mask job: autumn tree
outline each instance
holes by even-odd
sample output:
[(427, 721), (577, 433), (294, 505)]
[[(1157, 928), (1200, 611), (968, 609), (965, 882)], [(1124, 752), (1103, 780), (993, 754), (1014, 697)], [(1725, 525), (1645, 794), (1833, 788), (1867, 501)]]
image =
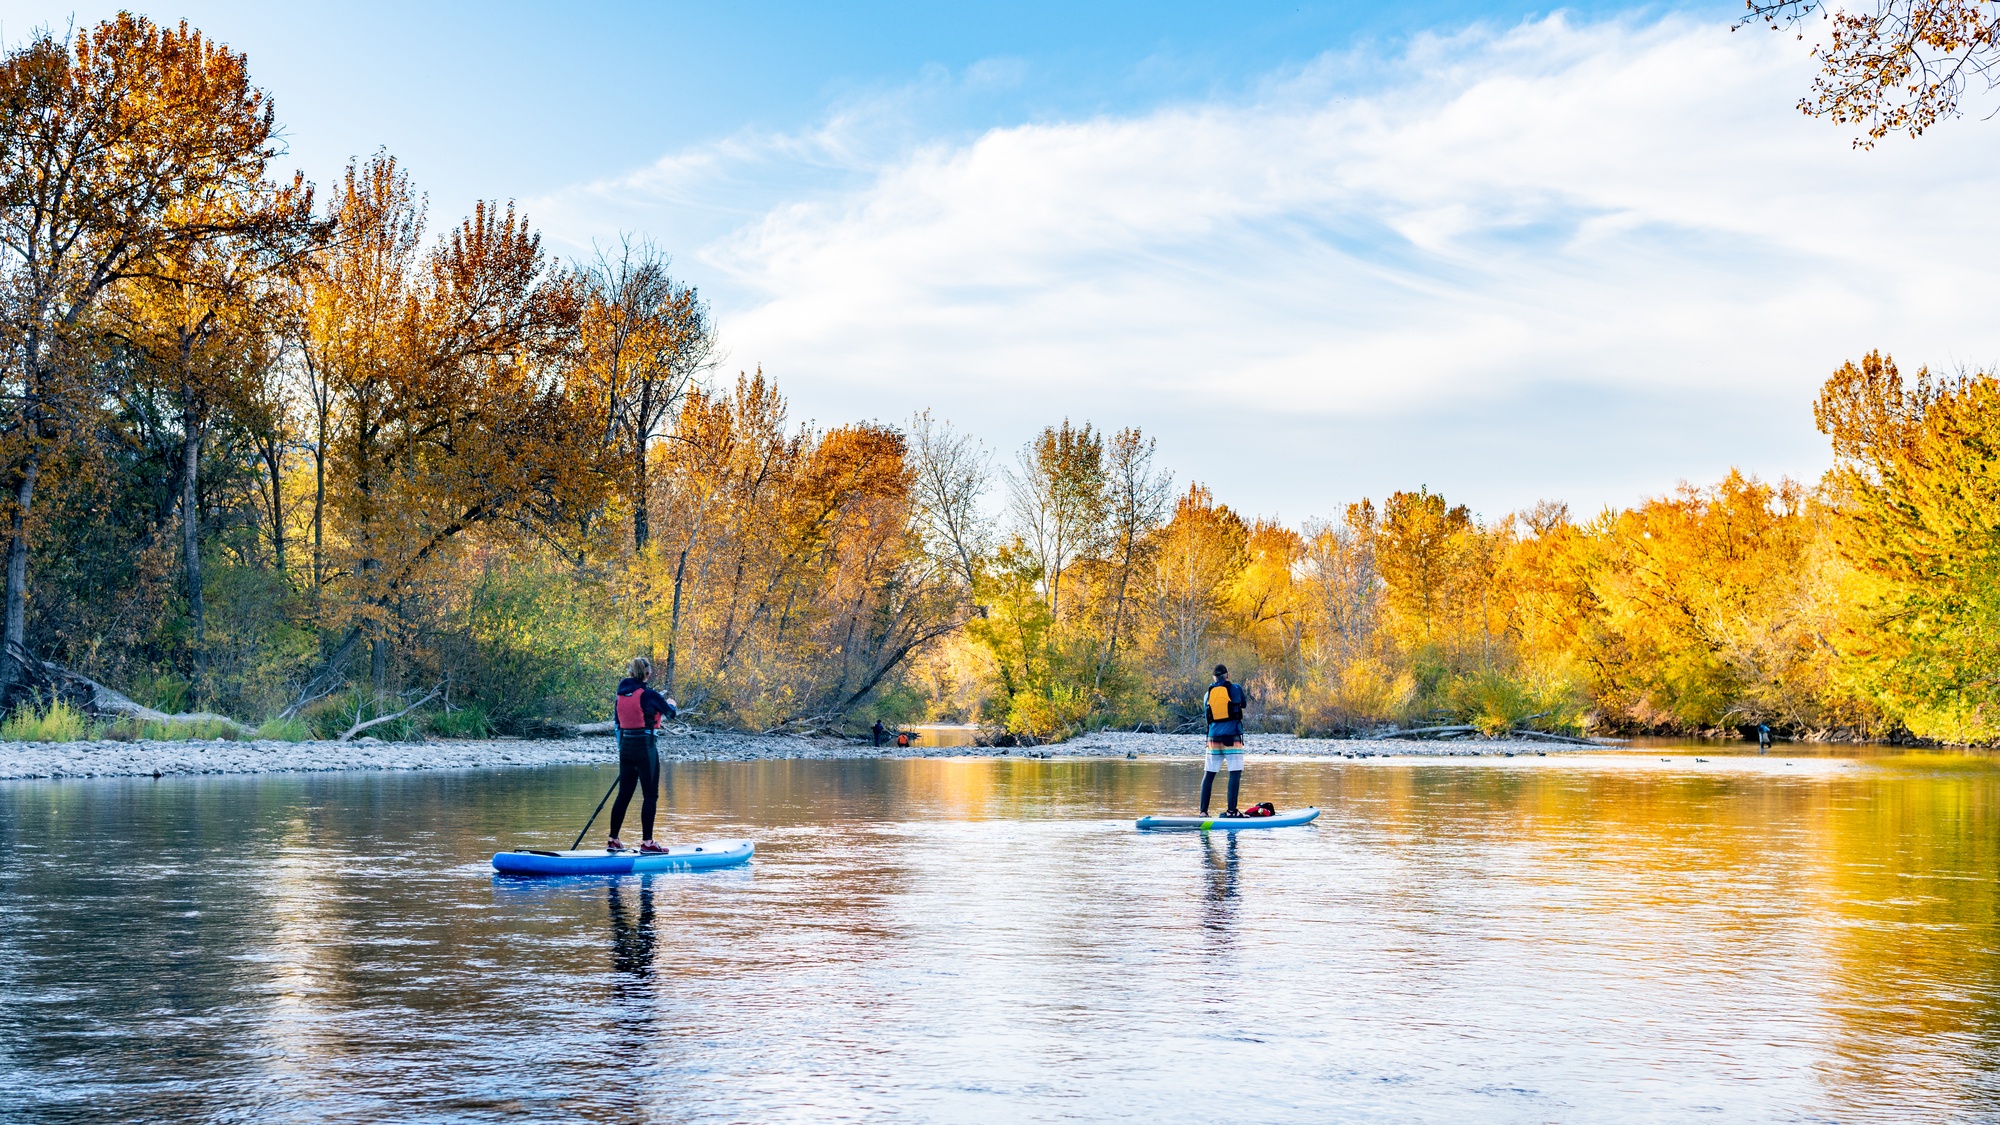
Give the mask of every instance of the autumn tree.
[(1015, 532), (1035, 558), (1050, 616), (1059, 623), (1063, 617), (1063, 588), (1071, 563), (1099, 552), (1105, 540), (1108, 484), (1103, 437), (1088, 424), (1073, 426), (1067, 419), (1058, 427), (1047, 427), (1018, 454), (1015, 468), (1006, 477)]
[(1298, 670), (1286, 693), (1296, 731), (1302, 734), (1348, 733), (1364, 725), (1401, 718), (1417, 688), (1413, 677), (1393, 659), (1383, 626), (1384, 583), (1376, 567), (1377, 512), (1372, 502), (1365, 500), (1349, 505), (1342, 521), (1311, 521), (1304, 529), (1292, 592), (1298, 628)]
[(1151, 571), (1147, 588), (1149, 624), (1162, 693), (1173, 698), (1194, 693), (1203, 679), (1204, 666), (1211, 662), (1228, 625), (1227, 602), (1228, 590), (1244, 569), (1249, 528), (1231, 508), (1216, 502), (1211, 489), (1192, 483), (1176, 502), (1171, 517), (1156, 534), (1150, 553)]
[(1992, 515), (2000, 505), (2000, 380), (1985, 373), (1940, 378), (1923, 369), (1907, 384), (1891, 358), (1872, 352), (1859, 363), (1847, 363), (1826, 382), (1814, 411), (1819, 426), (1832, 440), (1836, 458), (1842, 552), (1859, 574), (1854, 599), (1860, 617), (1843, 633), (1842, 646), (1857, 666), (1863, 685), (1916, 734), (1958, 741), (1986, 741), (2000, 736), (2000, 689), (1991, 671), (2000, 657), (2000, 537)]
[(538, 237), (514, 211), (483, 204), (427, 252), (421, 250), (424, 208), (391, 157), (380, 155), (348, 170), (330, 203), (340, 234), (308, 279), (302, 348), (328, 387), (326, 505), (316, 518), (338, 517), (339, 537), (323, 536), (324, 564), (345, 588), (331, 620), (346, 632), (300, 700), (339, 680), (347, 656), (364, 636), (370, 640), (370, 680), (383, 689), (399, 603), (416, 592), (463, 531), (507, 519), (556, 477), (595, 469), (577, 435), (593, 432), (564, 390), (559, 371), (577, 307), (570, 280), (547, 266)]
[(927, 549), (961, 585), (967, 597), (975, 596), (991, 547), (992, 531), (981, 507), (992, 478), (991, 457), (975, 438), (958, 431), (926, 410), (915, 415), (909, 427), (909, 453), (915, 516)]
[[(233, 236), (201, 245), (172, 247), (142, 266), (107, 301), (104, 331), (136, 355), (132, 369), (146, 385), (173, 401), (180, 428), (178, 507), (184, 589), (192, 632), (192, 659), (197, 696), (205, 689), (205, 612), (202, 570), (201, 469), (204, 445), (221, 417), (248, 423), (264, 435), (263, 455), (272, 462), (281, 454), (272, 427), (278, 424), (270, 400), (278, 362), (281, 292), (277, 278), (323, 229), (311, 221), (310, 194), (281, 189), (260, 198), (254, 184), (249, 190), (199, 204), (220, 209), (250, 206), (262, 209), (265, 222), (248, 222)], [(277, 476), (272, 477), (274, 530), (282, 525)]]
[(850, 425), (833, 429), (813, 442), (796, 487), (787, 490), (792, 503), (780, 564), (793, 569), (785, 607), (777, 613), (763, 665), (791, 663), (801, 688), (766, 694), (770, 698), (798, 697), (793, 709), (822, 721), (839, 719), (873, 692), (914, 650), (963, 624), (951, 570), (922, 549), (920, 532), (914, 527), (910, 469), (904, 435), (880, 425)]
[(1757, 641), (1792, 609), (1788, 586), (1798, 572), (1804, 539), (1803, 492), (1793, 481), (1770, 485), (1734, 471), (1720, 483), (1705, 489), (1684, 485), (1671, 494), (1603, 518), (1593, 530), (1602, 550), (1589, 578), (1592, 600), (1603, 611), (1602, 629), (1588, 658), (1601, 669), (1596, 691), (1602, 705), (1639, 725), (1699, 729), (1756, 718), (1755, 687), (1783, 670), (1765, 665), (1758, 654), (1771, 651)]
[(644, 586), (649, 631), (664, 640), (666, 685), (683, 691), (689, 706), (762, 726), (787, 724), (836, 725), (882, 685), (913, 651), (960, 625), (961, 594), (948, 553), (926, 550), (913, 494), (917, 477), (903, 434), (883, 426), (844, 426), (822, 433), (789, 427), (784, 399), (761, 373), (739, 378), (732, 394), (690, 391), (676, 421), (676, 439), (660, 451), (660, 487), (666, 502), (657, 554), (637, 564), (651, 573)]
[(1386, 499), (1374, 541), (1374, 561), (1385, 582), (1387, 606), (1396, 617), (1409, 643), (1422, 648), (1448, 642), (1453, 638), (1454, 621), (1473, 522), (1468, 507), (1448, 505), (1442, 496), (1424, 490), (1394, 492)]
[(1098, 678), (1101, 685), (1104, 668), (1116, 661), (1128, 616), (1128, 604), (1142, 570), (1153, 534), (1163, 521), (1172, 499), (1172, 473), (1154, 465), (1157, 443), (1134, 426), (1120, 429), (1111, 440), (1106, 460), (1106, 562), (1110, 578), (1108, 636)]
[[(269, 224), (272, 190), (262, 177), (278, 150), (270, 99), (249, 82), (245, 58), (187, 28), (164, 29), (141, 17), (123, 13), (65, 43), (44, 31), (0, 59), (0, 248), (4, 248), (6, 418), (0, 425), (9, 520), (4, 631), (0, 631), (0, 701), (12, 703), (34, 672), (24, 639), (31, 523), (37, 484), (54, 447), (76, 434), (81, 414), (96, 397), (88, 383), (92, 370), (79, 339), (89, 315), (113, 289), (133, 278)], [(295, 178), (288, 204), (305, 203), (304, 185)]]
[(1303, 620), (1306, 659), (1313, 667), (1336, 670), (1370, 654), (1380, 621), (1382, 582), (1375, 561), (1376, 518), (1373, 504), (1365, 500), (1349, 506), (1345, 519), (1338, 523), (1316, 521), (1307, 525), (1303, 537), (1298, 587), (1299, 612)]
[(624, 236), (614, 251), (602, 251), (581, 273), (577, 374), (601, 420), (604, 442), (616, 449), (622, 489), (631, 508), (633, 546), (642, 552), (650, 545), (651, 454), (695, 378), (711, 364), (717, 342), (708, 310), (695, 290), (670, 276), (670, 258), (648, 241)]
[(1281, 687), (1280, 681), (1297, 673), (1304, 646), (1303, 628), (1306, 619), (1302, 603), (1303, 588), (1297, 580), (1307, 547), (1300, 533), (1273, 519), (1259, 518), (1250, 523), (1245, 543), (1245, 565), (1226, 591), (1234, 630), (1255, 654), (1264, 692), (1272, 695)]
[(666, 600), (663, 686), (671, 692), (680, 684), (683, 638), (702, 603), (717, 604), (711, 583), (728, 580), (728, 606), (718, 624), (725, 648), (733, 643), (737, 610), (748, 583), (756, 581), (752, 568), (759, 513), (772, 506), (803, 452), (800, 441), (788, 433), (785, 401), (759, 370), (754, 377), (739, 376), (733, 394), (712, 394), (698, 388), (686, 394), (676, 426), (677, 440), (664, 448), (663, 488), (668, 516), (661, 560), (672, 566), (665, 583), (655, 582), (646, 595), (653, 601)]
[(1736, 26), (1760, 22), (1774, 30), (1794, 28), (1816, 15), (1827, 35), (1811, 49), (1821, 67), (1799, 109), (1809, 115), (1865, 129), (1855, 145), (1866, 148), (1895, 130), (1916, 137), (1942, 119), (1959, 115), (1965, 99), (1977, 89), (1993, 89), (2000, 60), (2000, 4), (1990, 0), (1874, 0), (1873, 6), (1852, 10), (1815, 0), (1746, 0), (1749, 15)]

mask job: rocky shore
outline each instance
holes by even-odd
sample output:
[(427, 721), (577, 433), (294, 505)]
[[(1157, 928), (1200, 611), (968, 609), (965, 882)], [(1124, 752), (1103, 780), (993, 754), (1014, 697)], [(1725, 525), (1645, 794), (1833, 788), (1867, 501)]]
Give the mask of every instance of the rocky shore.
[[(223, 774), (381, 769), (388, 770), (515, 767), (608, 762), (616, 758), (608, 737), (592, 736), (566, 739), (494, 739), (387, 742), (362, 737), (350, 743), (198, 740), (178, 741), (105, 741), (62, 743), (0, 743), (0, 779)], [(1109, 757), (1197, 758), (1204, 749), (1198, 736), (1098, 732), (1063, 743), (1029, 748), (996, 748), (973, 746), (874, 748), (868, 742), (833, 738), (702, 731), (660, 738), (663, 758), (679, 761), (710, 760), (1002, 757), (1042, 759)], [(1590, 749), (1512, 741), (1389, 742), (1300, 739), (1288, 735), (1260, 734), (1249, 737), (1249, 755), (1374, 758), (1538, 754)]]

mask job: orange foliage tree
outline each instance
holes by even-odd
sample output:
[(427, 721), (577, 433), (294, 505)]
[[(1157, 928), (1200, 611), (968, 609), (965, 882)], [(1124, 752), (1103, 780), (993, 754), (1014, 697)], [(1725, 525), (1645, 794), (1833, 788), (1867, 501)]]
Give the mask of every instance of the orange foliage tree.
[(185, 26), (168, 30), (127, 12), (65, 42), (44, 31), (0, 59), (0, 237), (6, 280), (4, 394), (8, 407), (0, 432), (8, 527), (4, 628), (0, 630), (0, 704), (10, 704), (39, 678), (39, 664), (25, 648), (28, 565), (36, 489), (43, 467), (87, 426), (103, 389), (91, 383), (102, 368), (91, 359), (92, 315), (109, 293), (136, 277), (166, 278), (215, 245), (280, 229), (309, 199), (296, 177), (290, 194), (273, 189), (263, 178), (277, 147), (270, 99), (250, 83), (244, 58)]
[(294, 709), (340, 681), (347, 654), (365, 637), (371, 641), (370, 679), (378, 691), (386, 687), (391, 646), (407, 621), (407, 602), (435, 582), (463, 532), (508, 519), (574, 474), (602, 477), (593, 425), (560, 377), (576, 314), (570, 278), (548, 268), (538, 238), (514, 212), (484, 205), (427, 251), (422, 249), (423, 207), (392, 158), (380, 155), (349, 168), (330, 205), (339, 234), (305, 277), (302, 352), (325, 394), (315, 510), (315, 569), (326, 622), (343, 631), (320, 672), (307, 682)]

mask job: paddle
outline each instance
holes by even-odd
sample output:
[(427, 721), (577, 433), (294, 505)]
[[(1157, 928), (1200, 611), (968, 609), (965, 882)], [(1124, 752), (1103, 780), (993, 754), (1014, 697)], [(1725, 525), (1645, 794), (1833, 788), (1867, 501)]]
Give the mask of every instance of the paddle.
[(572, 846), (572, 851), (577, 850), (580, 846), (581, 841), (588, 831), (597, 816), (607, 802), (612, 793), (617, 787), (618, 782), (615, 777), (612, 784), (577, 836)]

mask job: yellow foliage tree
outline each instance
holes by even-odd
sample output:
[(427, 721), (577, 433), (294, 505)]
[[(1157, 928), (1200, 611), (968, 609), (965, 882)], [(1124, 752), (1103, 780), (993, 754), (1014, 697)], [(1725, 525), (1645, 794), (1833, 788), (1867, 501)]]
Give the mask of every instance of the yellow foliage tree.
[(1992, 670), (2000, 653), (2000, 530), (1992, 514), (2000, 508), (2000, 381), (1987, 374), (1940, 379), (1923, 370), (1906, 386), (1892, 359), (1872, 352), (1859, 364), (1847, 363), (1826, 383), (1815, 410), (1820, 427), (1833, 441), (1840, 553), (1854, 569), (1853, 614), (1838, 643), (1852, 662), (1859, 686), (1918, 735), (1960, 742), (2000, 738), (2000, 684)]

